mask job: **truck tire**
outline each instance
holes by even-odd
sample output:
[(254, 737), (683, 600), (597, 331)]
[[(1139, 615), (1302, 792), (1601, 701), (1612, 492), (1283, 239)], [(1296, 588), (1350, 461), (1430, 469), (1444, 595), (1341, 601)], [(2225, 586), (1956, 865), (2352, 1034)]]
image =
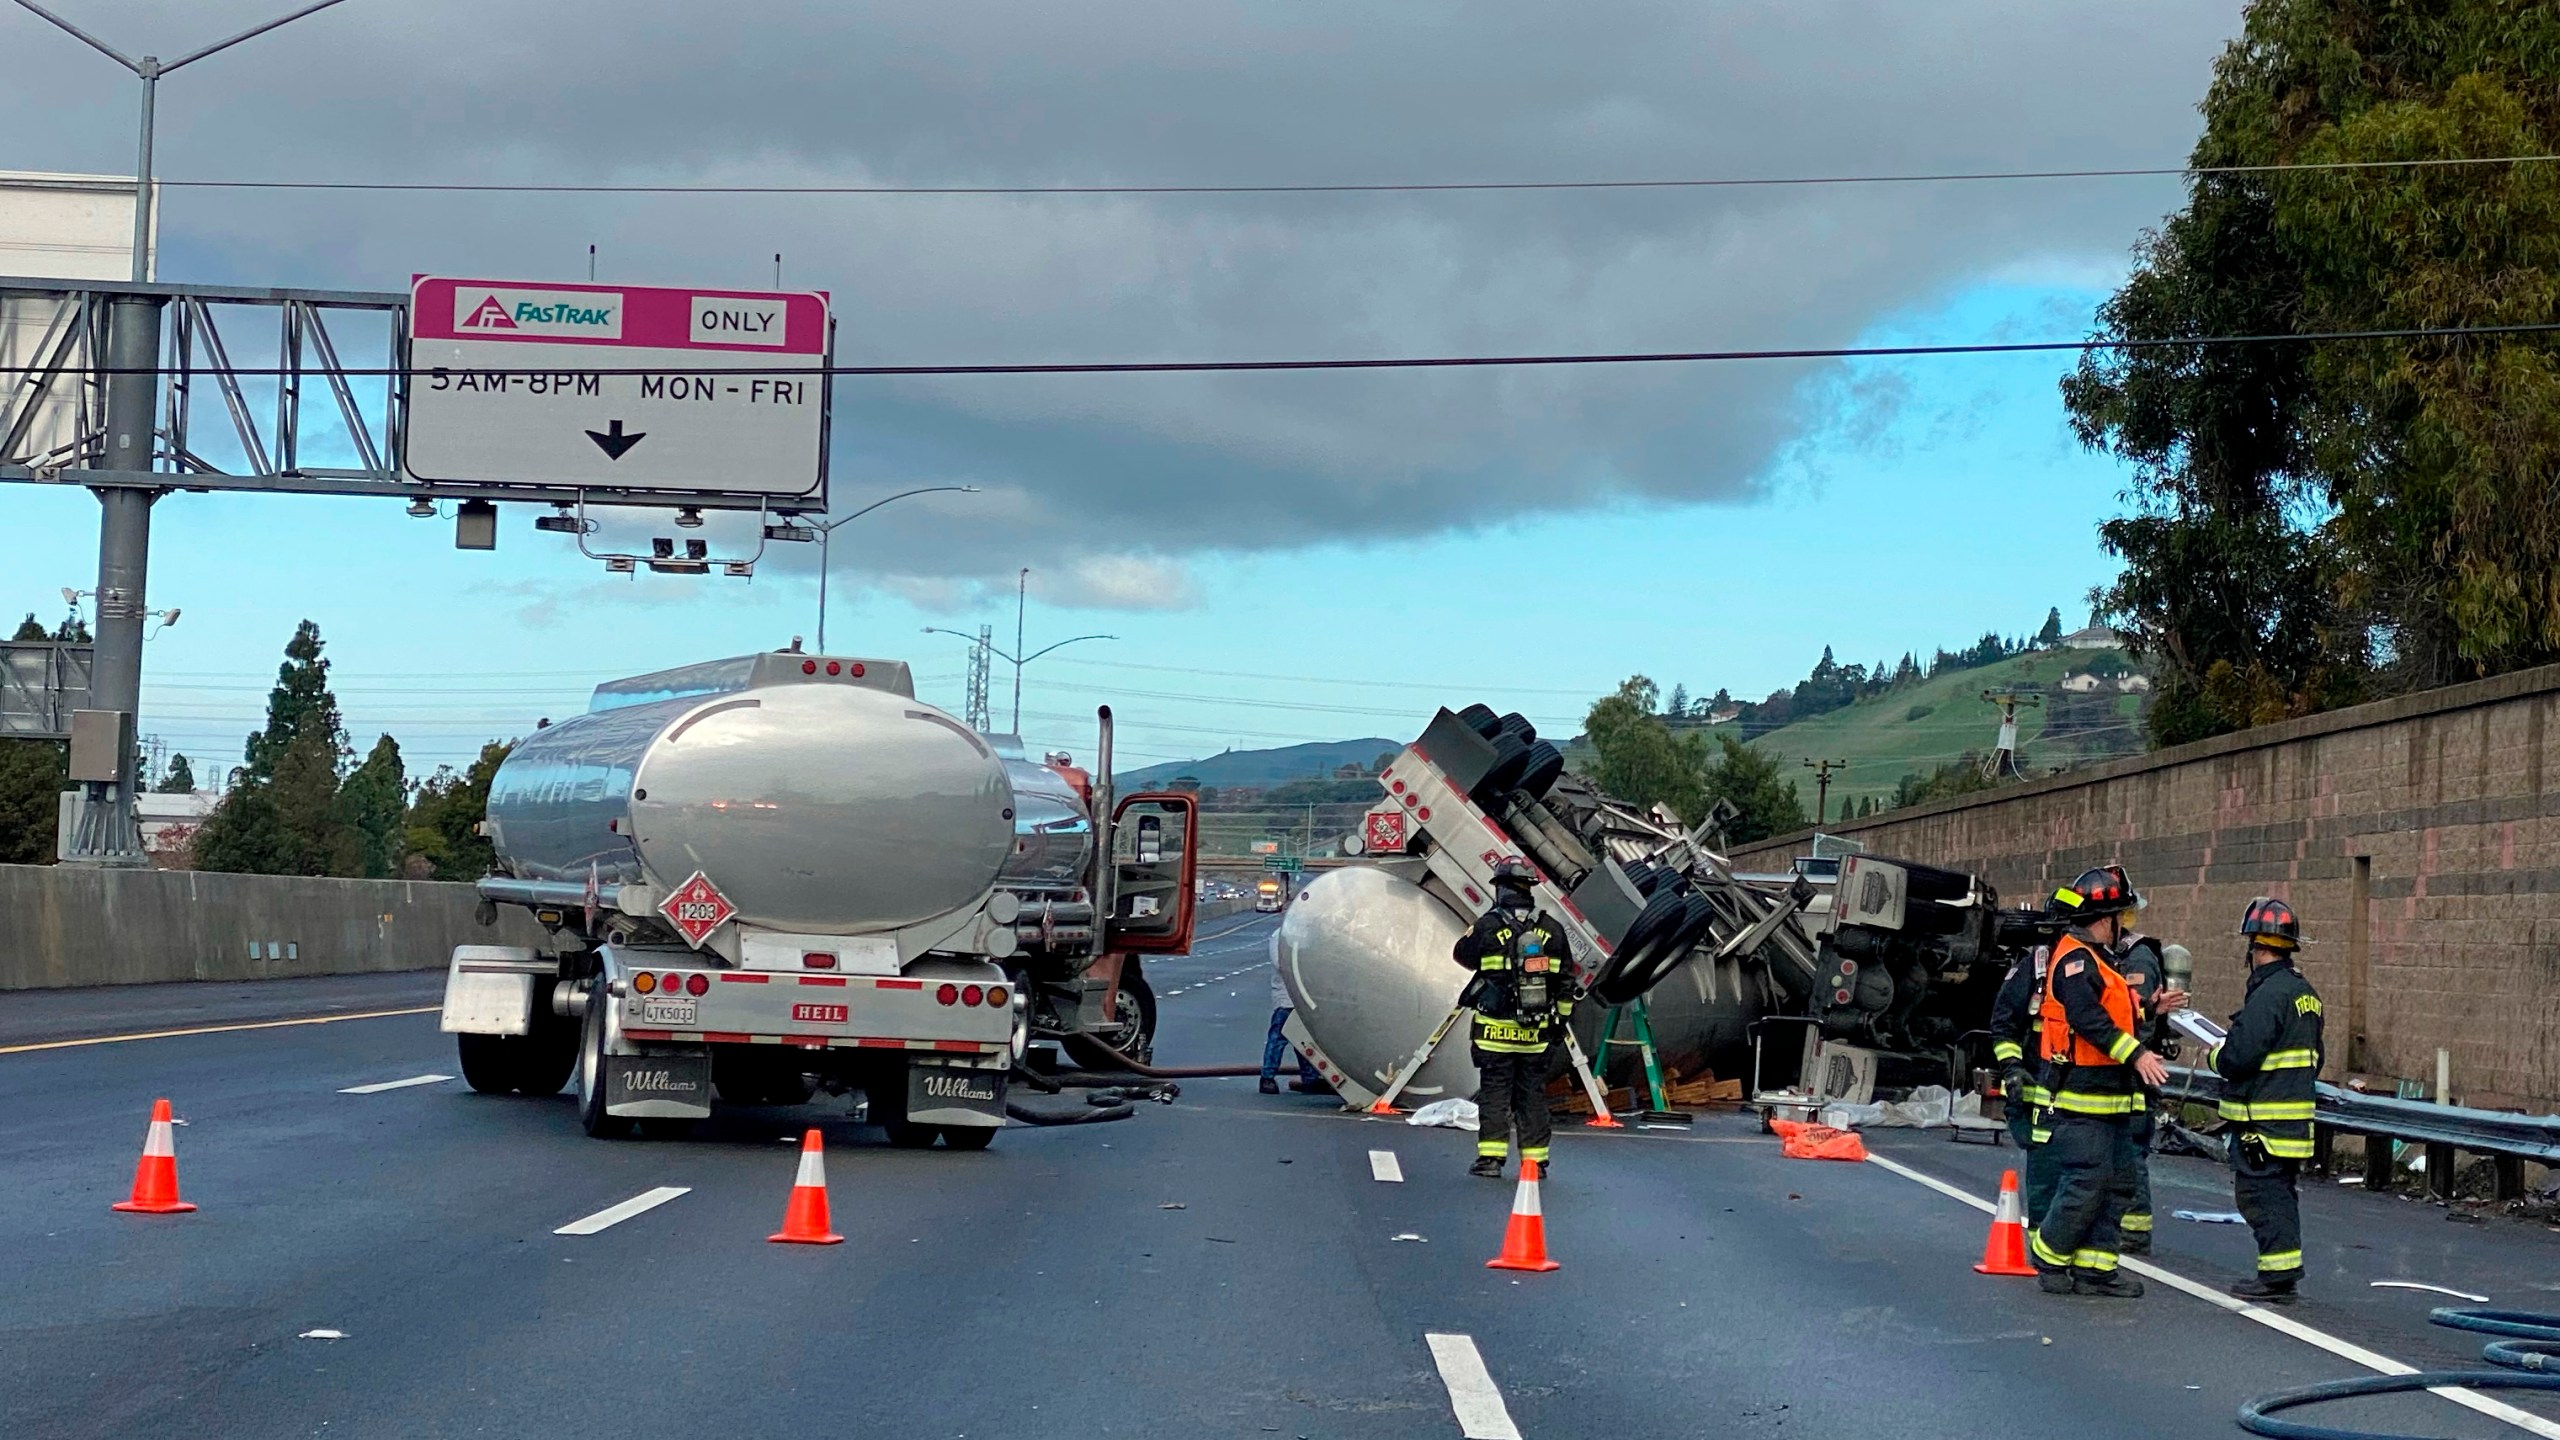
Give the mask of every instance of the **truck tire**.
[(986, 1126), (945, 1126), (939, 1129), (944, 1142), (950, 1149), (957, 1151), (982, 1151), (988, 1148), (998, 1132), (998, 1127)]
[(894, 1147), (904, 1149), (930, 1148), (939, 1133), (937, 1127), (913, 1123), (906, 1119), (907, 1075), (904, 1066), (899, 1066), (894, 1080), (872, 1087), (869, 1091), (871, 1121), (881, 1126), (888, 1141)]
[(1081, 1068), (1102, 1071), (1118, 1070), (1124, 1067), (1095, 1044), (1096, 1040), (1143, 1064), (1150, 1061), (1157, 1020), (1156, 1000), (1141, 971), (1136, 970), (1134, 966), (1124, 974), (1115, 998), (1114, 1025), (1095, 1036), (1075, 1035), (1063, 1037), (1062, 1048)]
[(1551, 742), (1541, 740), (1529, 745), (1529, 758), (1518, 781), (1518, 789), (1532, 799), (1542, 799), (1564, 772), (1565, 762), (1563, 755)]
[(460, 1068), (467, 1083), (476, 1093), (501, 1094), (516, 1091), (524, 1071), (524, 1041), (519, 1037), (463, 1033), (456, 1036)]
[(1481, 736), (1489, 740), (1499, 729), (1498, 717), (1490, 707), (1476, 702), (1455, 713), (1457, 719)]
[(606, 1113), (603, 1068), (605, 1058), (603, 1050), (608, 1001), (601, 978), (591, 983), (586, 1016), (581, 1027), (576, 1066), (580, 1122), (586, 1134), (597, 1139), (620, 1139), (631, 1134), (632, 1121)]
[(570, 1079), (579, 1059), (580, 1028), (575, 1022), (552, 1013), (551, 991), (558, 982), (537, 983), (530, 1033), (522, 1039), (514, 1087), (522, 1095), (543, 1099), (557, 1094)]

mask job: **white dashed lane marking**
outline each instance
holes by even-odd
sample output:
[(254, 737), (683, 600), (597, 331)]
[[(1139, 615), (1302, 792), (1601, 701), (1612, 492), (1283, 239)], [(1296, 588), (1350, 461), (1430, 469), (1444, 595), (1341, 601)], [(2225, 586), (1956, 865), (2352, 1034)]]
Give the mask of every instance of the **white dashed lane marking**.
[(1521, 1436), (1472, 1339), (1466, 1335), (1430, 1333), (1425, 1336), (1464, 1437), (1468, 1440), (1521, 1440)]
[(553, 1233), (557, 1235), (578, 1236), (592, 1235), (657, 1207), (689, 1192), (689, 1187), (662, 1186), (650, 1190), (557, 1229)]
[[(2416, 1374), (2416, 1368), (2265, 1308), (2252, 1305), (2155, 1264), (2126, 1257), (2121, 1266), (2145, 1277), (2383, 1375)], [(2463, 1388), (2437, 1387), (2429, 1393), (2547, 1440), (2560, 1440), (2560, 1424)], [(1986, 1213), (1996, 1213), (1995, 1204), (1910, 1167), (1871, 1153), (1867, 1162)]]
[(401, 1079), (342, 1088), (337, 1093), (352, 1095), (370, 1095), (387, 1091), (446, 1082), (454, 1077), (438, 1074), (428, 1074)]
[(1373, 1179), (1383, 1183), (1402, 1183), (1404, 1179), (1397, 1154), (1386, 1150), (1373, 1150), (1368, 1152)]

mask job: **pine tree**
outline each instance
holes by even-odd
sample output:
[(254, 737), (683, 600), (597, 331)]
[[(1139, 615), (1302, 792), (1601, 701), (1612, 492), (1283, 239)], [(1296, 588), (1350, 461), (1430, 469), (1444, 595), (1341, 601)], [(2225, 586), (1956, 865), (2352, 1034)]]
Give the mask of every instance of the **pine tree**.
[(346, 747), (339, 710), (327, 680), (329, 663), (322, 655), (325, 645), (314, 622), (303, 620), (285, 649), (287, 658), (269, 697), (267, 725), (262, 732), (249, 738), (244, 755), (251, 778), (272, 779), (292, 741), (306, 730), (315, 731), (321, 746), (333, 757)]
[(12, 636), (12, 640), (17, 642), (42, 641), (52, 637), (33, 612), (28, 612)]
[(196, 787), (190, 760), (184, 753), (173, 753), (158, 789), (162, 793), (190, 793)]
[(303, 620), (286, 647), (286, 658), (270, 695), (266, 727), (246, 740), (243, 772), (196, 835), (195, 856), (199, 869), (250, 873), (321, 875), (334, 873), (347, 852), (338, 806), (340, 771), (345, 745), (337, 704), (328, 687), (324, 644), (314, 621)]
[(1665, 714), (1668, 719), (1686, 719), (1691, 702), (1684, 683), (1675, 685), (1666, 704)]
[(397, 742), (386, 733), (380, 736), (364, 762), (351, 771), (337, 793), (337, 826), (330, 873), (362, 878), (391, 878), (398, 874), (405, 851), (405, 809), (409, 790)]
[(2039, 649), (2049, 649), (2058, 644), (2062, 635), (2060, 615), (2058, 606), (2049, 608), (2048, 617), (2034, 639), (2034, 646)]

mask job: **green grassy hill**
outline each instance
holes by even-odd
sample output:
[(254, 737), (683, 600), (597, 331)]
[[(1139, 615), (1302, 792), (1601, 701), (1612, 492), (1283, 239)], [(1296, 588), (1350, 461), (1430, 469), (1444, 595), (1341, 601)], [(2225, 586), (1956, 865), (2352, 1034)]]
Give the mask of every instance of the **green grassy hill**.
[(2094, 696), (2071, 698), (2081, 709), (2109, 708), (2114, 714), (2099, 717), (2100, 727), (2066, 739), (2046, 736), (2060, 680), (2112, 651), (2031, 652), (1988, 666), (1948, 673), (1767, 733), (1750, 743), (1780, 760), (1794, 776), (1808, 816), (1815, 801), (1814, 773), (1798, 763), (1808, 758), (1847, 761), (1847, 770), (1833, 772), (1829, 816), (1837, 820), (1844, 804), (1868, 796), (1888, 801), (1905, 774), (1925, 775), (1969, 750), (1987, 754), (1996, 742), (1999, 707), (1981, 698), (1983, 690), (2008, 688), (2045, 691), (2044, 705), (2019, 710), (2020, 767), (2029, 776), (2140, 751), (2145, 746), (2139, 718), (2147, 696), (2115, 691), (2111, 682)]

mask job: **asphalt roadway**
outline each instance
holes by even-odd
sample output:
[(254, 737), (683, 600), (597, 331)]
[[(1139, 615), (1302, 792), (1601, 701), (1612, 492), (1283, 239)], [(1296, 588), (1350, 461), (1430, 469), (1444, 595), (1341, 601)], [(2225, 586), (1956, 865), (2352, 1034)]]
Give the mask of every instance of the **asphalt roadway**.
[[(1705, 1116), (1692, 1131), (1563, 1129), (1543, 1202), (1558, 1273), (1491, 1272), (1514, 1187), (1466, 1177), (1470, 1136), (1344, 1116), (1325, 1098), (1257, 1095), (1250, 1080), (1206, 1080), (1122, 1123), (1008, 1131), (984, 1154), (894, 1151), (835, 1105), (729, 1113), (687, 1142), (586, 1140), (570, 1102), (476, 1097), (454, 1079), (343, 1093), (457, 1070), (431, 1012), (79, 1043), (87, 1038), (429, 1004), (431, 978), (268, 982), (267, 1004), (100, 991), (45, 997), (0, 1053), (0, 1436), (382, 1436), (1379, 1437), (2064, 1436), (2231, 1436), (2236, 1406), (2267, 1389), (2366, 1372), (2341, 1347), (2421, 1365), (2467, 1362), (2477, 1348), (2423, 1323), (2438, 1294), (2370, 1288), (2371, 1279), (2422, 1280), (2521, 1308), (2560, 1307), (2560, 1237), (2521, 1223), (2448, 1224), (2433, 1207), (2317, 1186), (2309, 1204), (2311, 1299), (2270, 1319), (2159, 1285), (2137, 1303), (2046, 1297), (2029, 1281), (1975, 1276), (1986, 1217), (1928, 1180), (1983, 1198), (2014, 1155), (1918, 1133), (1875, 1137), (1880, 1164), (1791, 1161), (1741, 1116)], [(1263, 920), (1218, 921), (1195, 956), (1154, 964), (1166, 1064), (1255, 1057), (1269, 1015)], [(2173, 1208), (2227, 1209), (2210, 1166), (2164, 1162), (2159, 1266), (2213, 1290), (2248, 1268), (2245, 1231), (2167, 1219)], [(153, 1097), (174, 1101), (185, 1217), (117, 1215)], [(824, 1129), (837, 1247), (772, 1246), (806, 1124)], [(2346, 1406), (2326, 1417), (2460, 1436), (2549, 1435), (2422, 1396)], [(663, 1186), (685, 1193), (584, 1236), (554, 1230)], [(1372, 1152), (1391, 1152), (1403, 1179), (1379, 1180)]]

